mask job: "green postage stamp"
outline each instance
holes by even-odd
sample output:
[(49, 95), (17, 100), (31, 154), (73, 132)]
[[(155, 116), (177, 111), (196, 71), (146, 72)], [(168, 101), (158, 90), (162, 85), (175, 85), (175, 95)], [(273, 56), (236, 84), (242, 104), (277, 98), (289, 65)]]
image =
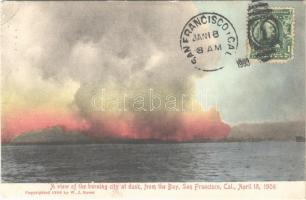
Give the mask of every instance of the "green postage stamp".
[(249, 13), (248, 29), (249, 45), (250, 43), (249, 54), (249, 58), (260, 60), (264, 62), (268, 61), (275, 62), (285, 62), (293, 57), (294, 35), (294, 10), (291, 8), (278, 8), (258, 9), (258, 8)]

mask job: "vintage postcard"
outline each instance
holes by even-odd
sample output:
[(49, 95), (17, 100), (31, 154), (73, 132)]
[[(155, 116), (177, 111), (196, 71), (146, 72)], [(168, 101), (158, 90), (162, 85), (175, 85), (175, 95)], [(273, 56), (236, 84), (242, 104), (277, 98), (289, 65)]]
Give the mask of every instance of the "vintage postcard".
[(305, 199), (305, 1), (282, 1), (245, 0), (241, 1), (14, 1), (1, 2), (1, 199), (142, 199), (147, 198), (172, 199)]

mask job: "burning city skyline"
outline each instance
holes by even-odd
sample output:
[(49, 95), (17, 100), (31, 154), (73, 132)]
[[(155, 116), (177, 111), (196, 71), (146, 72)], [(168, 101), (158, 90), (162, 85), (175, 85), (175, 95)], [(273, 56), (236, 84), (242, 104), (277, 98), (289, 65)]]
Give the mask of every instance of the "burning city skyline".
[[(156, 91), (153, 95), (153, 89), (149, 89), (148, 95), (137, 95), (129, 98), (125, 93), (121, 98), (112, 96), (108, 97), (104, 93), (99, 97), (96, 95), (92, 98), (94, 103), (99, 99), (99, 104), (91, 104), (92, 108), (87, 110), (86, 117), (81, 117), (77, 114), (58, 110), (47, 111), (46, 109), (38, 110), (27, 110), (11, 112), (4, 116), (3, 120), (2, 139), (3, 144), (9, 142), (16, 137), (25, 133), (35, 132), (54, 127), (61, 127), (66, 131), (79, 132), (100, 140), (107, 139), (151, 140), (170, 141), (192, 141), (198, 139), (211, 139), (215, 140), (227, 137), (230, 127), (222, 121), (218, 110), (212, 106), (208, 109), (208, 97), (202, 97), (207, 101), (200, 103), (194, 100), (188, 102), (184, 104), (184, 100), (188, 99), (186, 95), (182, 94), (180, 99), (172, 95), (168, 95), (163, 98)], [(205, 110), (202, 106), (201, 103), (207, 106)], [(103, 88), (101, 92), (106, 92)]]

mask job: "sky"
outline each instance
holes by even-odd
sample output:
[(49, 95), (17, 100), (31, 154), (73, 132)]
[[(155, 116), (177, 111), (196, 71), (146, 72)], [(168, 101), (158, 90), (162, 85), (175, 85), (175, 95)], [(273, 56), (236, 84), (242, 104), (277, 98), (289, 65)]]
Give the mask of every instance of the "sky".
[[(246, 21), (248, 1), (230, 2), (94, 2), (5, 2), (3, 7), (4, 13), (2, 17), (2, 73), (2, 126), (11, 127), (12, 132), (20, 132), (14, 125), (18, 122), (26, 130), (38, 129), (63, 123), (72, 129), (85, 130), (98, 126), (100, 130), (112, 132), (115, 125), (104, 125), (111, 119), (122, 119), (122, 126), (117, 132), (122, 132), (131, 121), (137, 121), (137, 130), (149, 126), (151, 131), (162, 132), (160, 127), (167, 126), (159, 121), (152, 125), (157, 118), (167, 118), (166, 122), (178, 124), (177, 117), (168, 116), (169, 112), (157, 112), (153, 114), (135, 113), (128, 117), (120, 112), (110, 115), (105, 115), (97, 120), (92, 101), (95, 96), (100, 96), (103, 88), (114, 98), (121, 98), (123, 93), (132, 96), (148, 92), (152, 87), (157, 94), (164, 97), (168, 95), (180, 96), (186, 94), (189, 105), (193, 98), (198, 102), (198, 107), (205, 110), (216, 105), (222, 120), (228, 125), (245, 122), (296, 121), (304, 120), (305, 104), (305, 20), (305, 11), (302, 2), (278, 3), (273, 1), (273, 4), (295, 8), (295, 33), (294, 58), (286, 63), (256, 63), (246, 68), (238, 68), (235, 60), (247, 55)], [(181, 50), (179, 44), (181, 30), (189, 19), (201, 12), (215, 12), (221, 14), (231, 21), (237, 32), (239, 44), (236, 54), (229, 59), (216, 55), (204, 61), (209, 64), (225, 66), (224, 69), (214, 72), (201, 72), (191, 67), (189, 61)], [(208, 103), (202, 100), (202, 94), (206, 94)], [(176, 124), (170, 131), (179, 129)], [(128, 110), (134, 103), (128, 102)], [(183, 118), (190, 118), (187, 113)], [(113, 128), (105, 130), (109, 126)]]

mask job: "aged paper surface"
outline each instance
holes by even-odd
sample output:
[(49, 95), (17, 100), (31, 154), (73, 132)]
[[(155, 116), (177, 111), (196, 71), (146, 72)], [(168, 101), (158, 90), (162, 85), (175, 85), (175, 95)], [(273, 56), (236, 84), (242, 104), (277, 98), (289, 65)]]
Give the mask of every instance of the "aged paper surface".
[(1, 199), (141, 199), (145, 198), (178, 199), (305, 199), (305, 1), (297, 1), (106, 1), (33, 1), (13, 2), (6, 1), (1, 4)]

